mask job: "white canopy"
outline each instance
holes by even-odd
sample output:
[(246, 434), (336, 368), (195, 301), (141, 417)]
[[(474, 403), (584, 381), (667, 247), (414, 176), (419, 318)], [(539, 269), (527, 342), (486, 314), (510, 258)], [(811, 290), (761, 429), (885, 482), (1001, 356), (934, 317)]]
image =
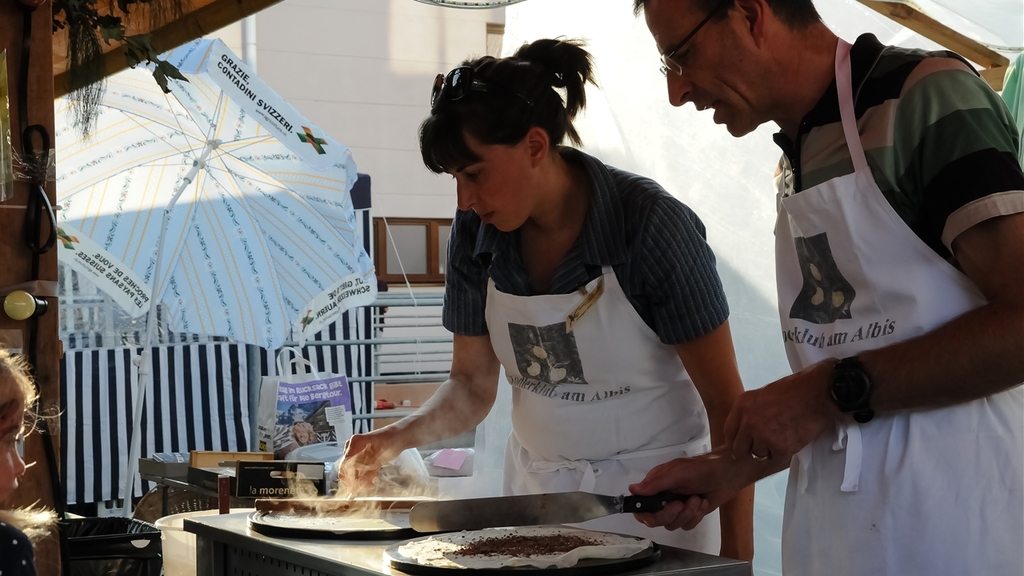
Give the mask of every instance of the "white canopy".
[[(658, 52), (642, 18), (633, 18), (630, 0), (532, 0), (507, 8), (504, 49), (508, 55), (524, 42), (542, 37), (583, 37), (595, 58), (601, 88), (587, 91), (588, 108), (578, 124), (587, 151), (618, 167), (651, 177), (695, 210), (705, 223), (731, 307), (731, 325), (744, 384), (749, 388), (758, 388), (790, 372), (782, 342), (775, 291), (773, 226), (776, 211), (772, 177), (781, 152), (770, 137), (778, 128), (769, 124), (738, 140), (712, 121), (711, 113), (699, 113), (690, 105), (677, 109), (668, 104), (665, 80), (659, 72)], [(1003, 46), (1024, 44), (1024, 3), (1018, 0), (923, 0), (919, 5), (930, 15), (981, 42)], [(932, 49), (940, 47), (854, 0), (817, 0), (816, 5), (825, 23), (838, 35), (851, 41), (864, 32), (874, 32), (883, 43)], [(755, 507), (755, 572), (760, 576), (781, 574), (780, 536), (786, 474), (779, 474), (758, 484)]]

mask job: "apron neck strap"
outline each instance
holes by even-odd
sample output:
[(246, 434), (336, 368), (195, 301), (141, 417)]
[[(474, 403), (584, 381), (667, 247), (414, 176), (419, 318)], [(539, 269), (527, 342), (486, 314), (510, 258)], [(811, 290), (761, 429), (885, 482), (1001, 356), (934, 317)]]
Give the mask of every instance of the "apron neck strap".
[(857, 127), (853, 97), (850, 57), (851, 44), (839, 38), (836, 51), (835, 68), (839, 105), (846, 142), (850, 152), (854, 167), (856, 172), (863, 172), (869, 169)]

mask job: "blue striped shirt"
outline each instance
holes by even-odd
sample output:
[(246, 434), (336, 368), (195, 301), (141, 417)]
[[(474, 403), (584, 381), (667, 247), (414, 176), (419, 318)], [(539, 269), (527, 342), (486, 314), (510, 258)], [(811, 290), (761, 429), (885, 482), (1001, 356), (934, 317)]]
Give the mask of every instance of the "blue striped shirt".
[[(611, 265), (626, 296), (641, 317), (665, 345), (673, 345), (697, 339), (722, 325), (728, 317), (728, 305), (715, 265), (715, 256), (707, 243), (704, 225), (693, 212), (652, 180), (613, 168), (578, 150), (563, 149), (564, 159), (584, 165), (591, 184), (591, 203), (580, 235), (556, 270), (549, 293), (568, 295), (602, 274), (602, 267)], [(485, 309), (488, 279), (492, 278), (498, 291), (519, 296), (534, 296), (520, 253), (518, 231), (504, 233), (485, 223), (473, 211), (458, 211), (449, 240), (443, 319), (444, 326), (456, 335), (487, 336)]]

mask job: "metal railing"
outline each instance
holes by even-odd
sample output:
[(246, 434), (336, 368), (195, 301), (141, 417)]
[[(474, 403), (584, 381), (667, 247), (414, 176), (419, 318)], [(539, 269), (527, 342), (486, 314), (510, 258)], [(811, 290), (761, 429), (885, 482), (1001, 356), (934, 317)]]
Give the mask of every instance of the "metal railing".
[(441, 310), (443, 302), (443, 289), (421, 289), (416, 291), (381, 292), (374, 304), (373, 324), (374, 366), (373, 382), (378, 383), (421, 382), (442, 382), (447, 379), (451, 367), (453, 336), (441, 324)]
[[(349, 375), (348, 382), (377, 398), (388, 398), (392, 396), (376, 387), (392, 384), (430, 384), (441, 383), (447, 379), (451, 368), (453, 337), (442, 325), (441, 312), (443, 301), (443, 288), (381, 292), (371, 306), (371, 325), (368, 338), (364, 337), (332, 340), (307, 340), (304, 346), (319, 347), (372, 346), (372, 372), (368, 375)], [(355, 420), (402, 417), (411, 413), (411, 409), (396, 406), (396, 408), (353, 414)]]

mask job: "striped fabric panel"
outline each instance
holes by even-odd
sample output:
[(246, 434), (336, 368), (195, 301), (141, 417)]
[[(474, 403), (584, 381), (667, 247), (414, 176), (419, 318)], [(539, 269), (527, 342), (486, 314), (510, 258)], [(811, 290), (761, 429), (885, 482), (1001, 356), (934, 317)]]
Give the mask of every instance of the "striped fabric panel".
[[(260, 374), (249, 375), (247, 355), (258, 358), (262, 374), (276, 373), (265, 349), (232, 343), (209, 343), (209, 336), (160, 332), (166, 342), (191, 344), (154, 348), (154, 386), (147, 391), (146, 414), (155, 414), (152, 426), (144, 419), (143, 457), (156, 452), (186, 452), (193, 449), (212, 450), (247, 450), (249, 445), (249, 386), (259, 386)], [(81, 504), (120, 499), (134, 405), (131, 392), (138, 379), (130, 358), (140, 349), (119, 347), (127, 340), (139, 342), (145, 332), (117, 332), (107, 336), (98, 328), (92, 331), (61, 332), (67, 348), (61, 363), (61, 457), (68, 504)], [(303, 351), (320, 372), (365, 376), (373, 375), (373, 345), (308, 347)], [(372, 336), (372, 308), (366, 307), (346, 312), (342, 319), (315, 335), (313, 340), (368, 339)], [(372, 409), (371, 383), (352, 384), (355, 413), (367, 413)], [(357, 235), (372, 254), (370, 209), (357, 210)], [(134, 492), (137, 497), (152, 486), (137, 477)], [(369, 431), (368, 421), (358, 419), (355, 432)], [(76, 273), (66, 278), (76, 292), (80, 288)], [(102, 322), (83, 320), (82, 326), (103, 326)], [(97, 310), (82, 308), (81, 314), (97, 314)]]
[[(245, 346), (234, 344), (190, 344), (154, 348), (153, 382), (148, 386), (142, 428), (142, 456), (146, 457), (157, 452), (186, 452), (190, 450), (245, 450), (249, 436), (248, 375)], [(137, 383), (137, 373), (130, 361), (139, 348), (71, 350), (66, 353), (61, 372), (62, 430), (61, 457), (68, 504), (77, 504), (122, 499), (123, 469), (127, 456), (134, 404), (132, 390)], [(142, 495), (153, 486), (136, 478), (134, 496)]]
[[(143, 426), (146, 443), (143, 447), (143, 458), (155, 452), (187, 452), (191, 450), (247, 450), (249, 436), (248, 395), (241, 390), (248, 386), (246, 348), (257, 353), (262, 374), (275, 375), (277, 368), (264, 348), (226, 344), (219, 346), (239, 349), (238, 357), (225, 359), (224, 354), (214, 354), (211, 346), (166, 347), (154, 349), (154, 373), (163, 375), (155, 388), (149, 387)], [(132, 350), (77, 350), (62, 366), (62, 395), (68, 403), (78, 402), (77, 416), (65, 409), (62, 415), (62, 428), (67, 433), (62, 445), (69, 504), (111, 500), (122, 484), (118, 463), (127, 458), (128, 445), (125, 430), (130, 430), (133, 404), (131, 393), (116, 384), (130, 378), (133, 386), (137, 382), (131, 362)], [(372, 375), (372, 344), (342, 346), (306, 346), (302, 354), (322, 374)], [(313, 340), (369, 339), (372, 326), (371, 309), (365, 308), (344, 313), (343, 319), (317, 334)], [(372, 385), (369, 381), (350, 384), (355, 414), (365, 414), (372, 410)], [(107, 381), (91, 394), (84, 384), (90, 372)], [(368, 420), (354, 421), (355, 433), (370, 431)], [(134, 495), (143, 494), (153, 486), (138, 479)], [(109, 436), (97, 428), (95, 422), (109, 422)], [(223, 374), (225, 378), (215, 378), (212, 386), (204, 374)], [(224, 381), (241, 382), (244, 386), (224, 386)], [(164, 382), (178, 382), (180, 386), (165, 386)], [(235, 405), (234, 410), (223, 410), (230, 402)], [(147, 419), (150, 413), (155, 414), (152, 423)]]

